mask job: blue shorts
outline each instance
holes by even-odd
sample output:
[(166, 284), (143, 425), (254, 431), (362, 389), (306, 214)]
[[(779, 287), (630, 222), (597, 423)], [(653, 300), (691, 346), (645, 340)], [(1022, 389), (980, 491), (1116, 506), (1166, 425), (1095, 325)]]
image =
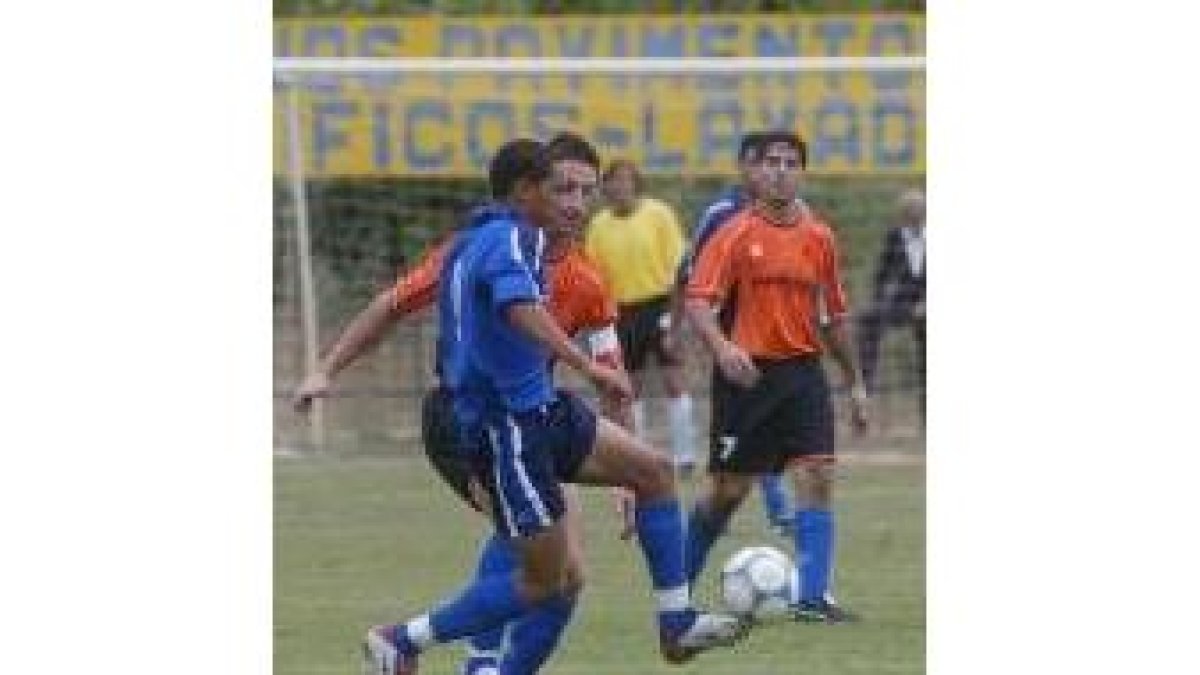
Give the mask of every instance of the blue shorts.
[(493, 516), (498, 532), (511, 537), (532, 535), (557, 522), (566, 510), (561, 483), (571, 483), (596, 442), (597, 416), (578, 396), (564, 390), (558, 390), (555, 401), (532, 410), (518, 413), (501, 412), (485, 416), (483, 428), (470, 433), (468, 441), (473, 472), (491, 495)]

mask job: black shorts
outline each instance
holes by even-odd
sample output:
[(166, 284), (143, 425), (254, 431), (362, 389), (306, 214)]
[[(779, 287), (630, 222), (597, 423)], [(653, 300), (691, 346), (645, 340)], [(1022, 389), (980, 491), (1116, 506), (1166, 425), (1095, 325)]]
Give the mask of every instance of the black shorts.
[(829, 459), (834, 455), (834, 419), (830, 389), (819, 357), (800, 357), (782, 360), (754, 360), (761, 373), (760, 380), (748, 390), (726, 380), (720, 373), (714, 370), (712, 388), (711, 445), (708, 470), (744, 474), (779, 473), (789, 460), (798, 457)]
[(617, 324), (617, 330), (626, 370), (630, 372), (642, 371), (650, 354), (655, 354), (659, 365), (678, 365), (679, 361), (676, 355), (667, 351), (664, 347), (664, 318), (668, 316), (670, 297), (665, 295), (634, 303), (620, 305)]
[(460, 441), (455, 423), (451, 396), (449, 391), (443, 387), (438, 387), (426, 394), (422, 402), (422, 417), (421, 424), (422, 444), (427, 458), (441, 479), (466, 503), (474, 509), (482, 512), (483, 508), (475, 502), (468, 487), (472, 469), (470, 461), (460, 449)]

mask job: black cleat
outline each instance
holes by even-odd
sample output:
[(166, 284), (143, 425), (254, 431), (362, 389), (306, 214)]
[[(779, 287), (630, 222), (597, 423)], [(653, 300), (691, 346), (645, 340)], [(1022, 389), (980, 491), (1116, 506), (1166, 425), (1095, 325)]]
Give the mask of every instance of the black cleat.
[(848, 623), (858, 623), (861, 619), (860, 615), (838, 605), (829, 598), (824, 598), (819, 600), (801, 602), (793, 607), (792, 617), (796, 622), (807, 623), (839, 624)]

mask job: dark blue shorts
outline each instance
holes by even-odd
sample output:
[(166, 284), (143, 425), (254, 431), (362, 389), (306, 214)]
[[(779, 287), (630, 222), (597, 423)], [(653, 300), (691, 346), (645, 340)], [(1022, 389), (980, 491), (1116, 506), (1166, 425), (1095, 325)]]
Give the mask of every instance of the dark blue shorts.
[(734, 473), (779, 473), (792, 458), (803, 457), (825, 461), (832, 460), (835, 450), (835, 425), (831, 394), (820, 358), (813, 356), (770, 361), (754, 359), (762, 375), (756, 385), (748, 389), (727, 381), (718, 374), (714, 378), (712, 393), (711, 444), (708, 470)]
[(578, 470), (595, 445), (597, 426), (597, 416), (578, 396), (560, 389), (554, 401), (536, 409), (519, 413), (501, 412), (486, 416), (484, 428), (468, 433), (469, 453), (474, 473), (492, 497), (493, 516), (498, 531), (509, 536), (527, 536), (542, 530), (561, 519), (565, 509), (561, 483), (573, 482)]

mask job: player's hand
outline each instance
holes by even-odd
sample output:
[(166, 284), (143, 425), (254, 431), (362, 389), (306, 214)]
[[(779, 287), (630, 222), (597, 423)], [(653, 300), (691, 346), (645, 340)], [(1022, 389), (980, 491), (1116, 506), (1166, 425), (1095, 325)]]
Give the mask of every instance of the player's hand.
[(858, 435), (862, 435), (868, 430), (869, 424), (868, 407), (869, 401), (865, 387), (861, 383), (851, 386), (850, 393), (851, 423), (853, 431)]
[(745, 351), (731, 342), (725, 340), (715, 354), (715, 360), (723, 375), (729, 380), (746, 388), (752, 387), (758, 380), (760, 373), (753, 361)]
[(614, 502), (614, 506), (621, 520), (622, 527), (618, 537), (623, 541), (629, 541), (635, 533), (636, 529), (634, 514), (635, 510), (635, 497), (632, 491), (622, 488), (613, 488), (611, 492)]
[(297, 389), (293, 396), (292, 405), (298, 412), (305, 413), (311, 408), (313, 400), (327, 396), (330, 389), (330, 382), (328, 377), (325, 373), (318, 371), (308, 375)]
[(589, 364), (585, 374), (589, 381), (594, 385), (601, 395), (605, 396), (617, 403), (633, 399), (633, 388), (627, 374), (622, 370), (618, 370), (593, 360)]

